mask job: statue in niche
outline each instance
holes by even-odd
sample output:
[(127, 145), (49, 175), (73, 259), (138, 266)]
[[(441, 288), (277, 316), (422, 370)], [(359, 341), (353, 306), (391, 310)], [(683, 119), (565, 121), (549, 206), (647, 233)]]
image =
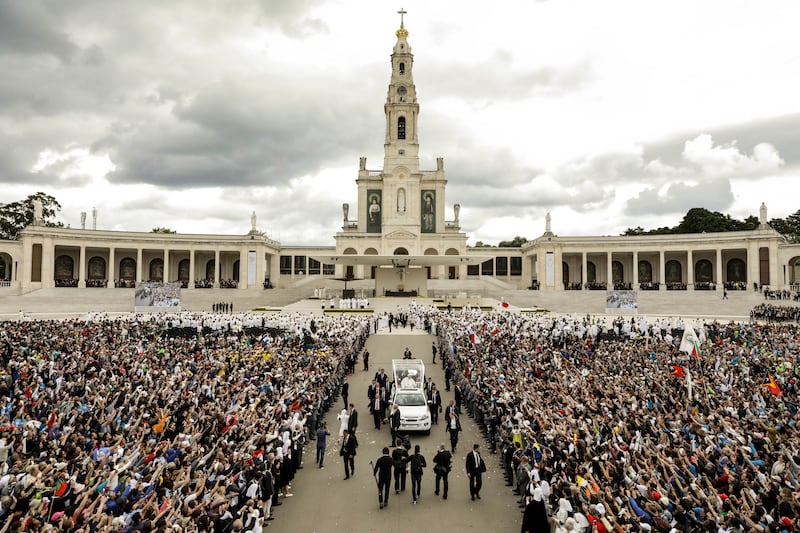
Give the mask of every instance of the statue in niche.
[(397, 213), (404, 213), (406, 210), (406, 194), (404, 188), (399, 188), (397, 195)]
[(367, 158), (365, 157), (360, 157), (359, 168), (361, 170), (366, 170), (366, 164)]

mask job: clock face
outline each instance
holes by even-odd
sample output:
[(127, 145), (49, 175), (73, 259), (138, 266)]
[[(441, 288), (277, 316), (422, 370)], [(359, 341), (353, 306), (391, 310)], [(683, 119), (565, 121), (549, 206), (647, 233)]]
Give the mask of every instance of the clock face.
[(400, 86), (399, 88), (398, 86), (397, 93), (401, 96), (402, 96), (406, 95), (407, 91), (406, 87), (402, 86)]

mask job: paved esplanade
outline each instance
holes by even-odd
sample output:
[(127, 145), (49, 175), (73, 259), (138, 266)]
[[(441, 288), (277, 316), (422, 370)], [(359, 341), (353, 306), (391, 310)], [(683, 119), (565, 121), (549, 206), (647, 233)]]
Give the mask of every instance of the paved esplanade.
[[(522, 515), (509, 486), (505, 486), (498, 455), (490, 455), (488, 446), (473, 420), (465, 413), (461, 416), (462, 430), (449, 479), (450, 485), (447, 501), (434, 494), (435, 477), (432, 460), (441, 443), (445, 443), (449, 451), (449, 440), (440, 415), (439, 424), (433, 426), (430, 436), (411, 434), (412, 454), (414, 444), (419, 444), (428, 464), (422, 479), (421, 497), (416, 505), (412, 504), (410, 475), (407, 481), (406, 491), (396, 495), (392, 484), (387, 508), (379, 510), (376, 482), (369, 463), (380, 457), (382, 448), (391, 442), (388, 424), (376, 431), (367, 406), (367, 389), (377, 370), (382, 367), (391, 377), (391, 359), (401, 357), (406, 346), (426, 364), (426, 372), (441, 391), (443, 404), (447, 406), (454, 393), (444, 391), (444, 375), (437, 355), (437, 365), (431, 365), (431, 347), (434, 337), (417, 330), (412, 334), (408, 328), (393, 328), (393, 333), (383, 332), (370, 336), (366, 346), (370, 353), (369, 370), (364, 372), (362, 360), (358, 361), (355, 374), (350, 376), (349, 402), (354, 404), (359, 414), (358, 442), (355, 475), (345, 481), (342, 461), (338, 454), (338, 414), (344, 405), (340, 396), (325, 418), (330, 432), (324, 470), (314, 465), (315, 442), (308, 443), (304, 455), (304, 468), (298, 471), (293, 482), (293, 497), (279, 499), (284, 504), (274, 509), (275, 520), (269, 522), (268, 532), (401, 532), (406, 533), (430, 531), (519, 531)], [(488, 469), (483, 477), (482, 500), (471, 501), (465, 467), (465, 456), (475, 442), (479, 443)]]

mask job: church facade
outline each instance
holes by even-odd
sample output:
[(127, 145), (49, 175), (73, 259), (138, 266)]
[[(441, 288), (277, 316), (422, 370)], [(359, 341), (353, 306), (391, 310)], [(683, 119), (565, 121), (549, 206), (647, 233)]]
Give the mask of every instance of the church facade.
[(89, 229), (45, 227), (40, 214), (34, 213), (34, 221), (13, 241), (0, 241), (0, 294), (21, 294), (52, 287), (105, 288), (131, 287), (142, 281), (180, 281), (186, 289), (213, 287), (258, 290), (268, 287), (320, 286), (328, 278), (373, 280), (375, 295), (411, 292), (426, 295), (430, 286), (456, 291), (467, 283), (486, 283), (510, 288), (552, 291), (599, 289), (680, 290), (738, 289), (767, 286), (773, 289), (800, 289), (800, 245), (791, 243), (767, 225), (766, 208), (762, 203), (759, 228), (751, 231), (705, 234), (621, 236), (559, 236), (552, 231), (549, 213), (544, 233), (518, 248), (470, 248), (460, 226), (460, 205), (447, 205), (444, 158), (436, 158), (436, 169), (420, 169), (419, 119), (420, 109), (413, 77), (414, 59), (402, 21), (391, 56), (391, 71), (385, 104), (384, 160), (381, 169), (368, 169), (366, 158), (361, 157), (356, 182), (357, 204), (343, 204), (342, 228), (334, 234), (335, 246), (298, 246), (274, 241), (257, 230), (254, 214), (250, 233), (243, 235), (160, 234)]

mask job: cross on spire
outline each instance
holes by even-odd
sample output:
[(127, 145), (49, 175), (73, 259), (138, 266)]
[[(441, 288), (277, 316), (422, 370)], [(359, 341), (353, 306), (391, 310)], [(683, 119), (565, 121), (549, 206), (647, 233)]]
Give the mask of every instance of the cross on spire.
[(403, 20), (404, 15), (407, 14), (407, 10), (406, 12), (401, 6), (401, 10), (397, 12), (397, 13), (401, 15), (401, 28), (403, 28), (404, 27)]

